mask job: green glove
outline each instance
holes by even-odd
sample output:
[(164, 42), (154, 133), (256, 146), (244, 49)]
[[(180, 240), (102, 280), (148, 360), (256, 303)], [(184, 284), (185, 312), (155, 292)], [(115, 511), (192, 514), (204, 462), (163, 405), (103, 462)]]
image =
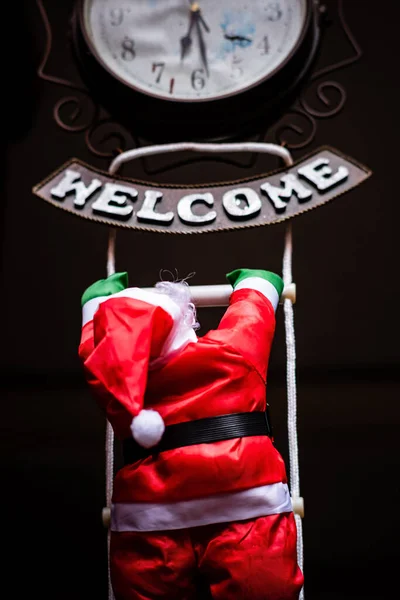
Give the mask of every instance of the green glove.
[(272, 284), (275, 288), (280, 298), (284, 287), (284, 284), (282, 278), (274, 273), (267, 271), (263, 270), (251, 269), (237, 269), (227, 274), (226, 277), (229, 283), (232, 285), (233, 289), (241, 282), (246, 279), (251, 277), (260, 278), (266, 280)]
[(98, 281), (94, 283), (86, 289), (82, 296), (81, 301), (82, 306), (92, 299), (103, 296), (108, 296), (124, 290), (128, 287), (128, 276), (127, 272), (123, 272), (119, 273), (115, 273), (107, 278)]

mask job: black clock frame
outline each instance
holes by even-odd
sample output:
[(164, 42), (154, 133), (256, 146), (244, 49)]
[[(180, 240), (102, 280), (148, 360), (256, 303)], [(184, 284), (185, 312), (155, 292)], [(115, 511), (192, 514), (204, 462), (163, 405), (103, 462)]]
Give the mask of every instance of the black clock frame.
[(153, 141), (195, 140), (200, 141), (234, 138), (272, 124), (290, 104), (314, 61), (320, 37), (320, 8), (318, 0), (307, 0), (307, 14), (302, 33), (295, 47), (278, 69), (254, 85), (245, 88), (239, 92), (230, 94), (218, 99), (205, 99), (187, 100), (163, 99), (129, 85), (112, 73), (96, 54), (84, 26), (84, 0), (77, 0), (72, 17), (72, 36), (74, 53), (83, 78), (91, 93), (111, 115), (135, 133)]

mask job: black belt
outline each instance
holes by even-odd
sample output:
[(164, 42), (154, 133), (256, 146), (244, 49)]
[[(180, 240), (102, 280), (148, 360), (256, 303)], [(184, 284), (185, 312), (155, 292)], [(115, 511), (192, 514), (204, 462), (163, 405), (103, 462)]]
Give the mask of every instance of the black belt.
[(179, 447), (205, 443), (211, 443), (230, 439), (253, 436), (271, 436), (272, 432), (269, 423), (267, 412), (248, 412), (223, 415), (184, 422), (166, 426), (162, 439), (156, 446), (148, 449), (141, 446), (132, 438), (123, 440), (123, 456), (125, 465), (133, 463), (139, 460), (163, 451), (174, 449)]

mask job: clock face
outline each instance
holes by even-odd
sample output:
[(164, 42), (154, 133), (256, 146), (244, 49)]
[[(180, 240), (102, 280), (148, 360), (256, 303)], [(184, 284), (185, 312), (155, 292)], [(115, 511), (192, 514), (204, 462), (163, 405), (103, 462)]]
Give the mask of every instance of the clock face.
[(83, 0), (83, 29), (91, 50), (99, 62), (115, 77), (128, 86), (148, 95), (172, 101), (204, 101), (222, 98), (236, 94), (255, 86), (270, 77), (283, 65), (294, 52), (302, 37), (306, 26), (309, 9), (309, 0), (200, 0), (196, 2), (188, 0)]

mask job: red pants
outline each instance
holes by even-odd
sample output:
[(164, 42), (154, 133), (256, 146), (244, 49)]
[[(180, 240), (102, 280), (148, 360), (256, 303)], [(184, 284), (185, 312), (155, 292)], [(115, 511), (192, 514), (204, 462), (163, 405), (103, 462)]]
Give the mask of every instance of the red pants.
[(190, 529), (161, 532), (133, 532), (111, 533), (111, 576), (116, 600), (193, 600), (196, 596), (195, 579), (200, 577), (209, 586), (213, 600), (297, 600), (303, 581), (303, 577), (296, 560), (296, 528), (293, 513), (283, 513), (230, 524), (209, 525)]

